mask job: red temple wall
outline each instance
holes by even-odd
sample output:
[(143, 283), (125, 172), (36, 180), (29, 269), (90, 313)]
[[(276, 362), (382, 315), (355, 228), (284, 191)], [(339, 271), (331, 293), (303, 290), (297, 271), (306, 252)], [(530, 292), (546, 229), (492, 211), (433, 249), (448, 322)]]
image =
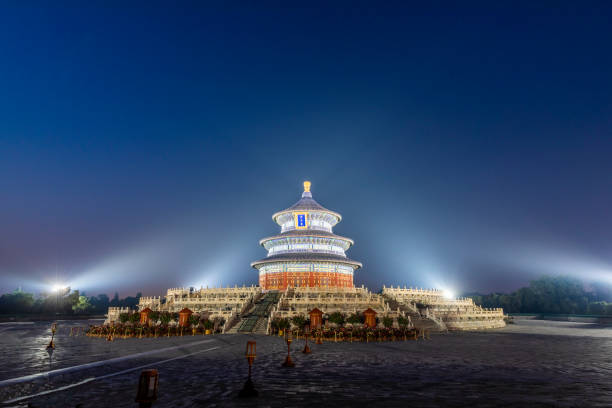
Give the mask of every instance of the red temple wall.
[(334, 272), (280, 272), (272, 273), (260, 274), (259, 281), (259, 285), (265, 290), (285, 290), (288, 286), (297, 287), (328, 287), (332, 288), (337, 287), (353, 287), (353, 275)]

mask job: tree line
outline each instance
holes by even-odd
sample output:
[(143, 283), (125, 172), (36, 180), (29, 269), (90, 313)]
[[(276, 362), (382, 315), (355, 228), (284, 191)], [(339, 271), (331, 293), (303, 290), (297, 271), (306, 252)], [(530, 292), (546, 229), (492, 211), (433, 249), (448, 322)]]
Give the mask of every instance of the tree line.
[[(572, 314), (612, 315), (612, 288), (598, 283), (585, 286), (583, 282), (575, 278), (545, 276), (530, 282), (529, 286), (521, 288), (511, 293), (498, 293), (484, 294), (474, 293), (465, 295), (472, 298), (476, 304), (489, 308), (502, 307), (506, 313)], [(60, 292), (43, 293), (37, 296), (33, 294), (19, 290), (0, 296), (0, 314), (27, 314), (102, 315), (107, 313), (108, 307), (128, 307), (135, 310), (141, 296), (140, 292), (133, 296), (122, 298), (116, 292), (111, 300), (106, 293), (91, 297), (76, 290), (67, 289)]]
[(557, 277), (545, 276), (530, 282), (529, 286), (521, 288), (511, 293), (499, 293), (483, 294), (475, 293), (466, 295), (474, 300), (476, 304), (489, 308), (503, 308), (505, 313), (568, 314), (606, 315), (612, 317), (612, 292), (609, 286), (601, 284), (592, 284), (588, 286), (578, 279), (567, 277)]
[(100, 294), (96, 296), (89, 296), (76, 290), (65, 289), (61, 291), (45, 293), (36, 296), (32, 293), (25, 292), (21, 290), (17, 290), (11, 293), (3, 294), (0, 298), (0, 314), (38, 314), (47, 315), (51, 314), (74, 315), (101, 315), (106, 314), (109, 307), (123, 307), (136, 308), (141, 296), (140, 292), (133, 296), (128, 296), (124, 298), (119, 298), (117, 291), (111, 300), (106, 294)]

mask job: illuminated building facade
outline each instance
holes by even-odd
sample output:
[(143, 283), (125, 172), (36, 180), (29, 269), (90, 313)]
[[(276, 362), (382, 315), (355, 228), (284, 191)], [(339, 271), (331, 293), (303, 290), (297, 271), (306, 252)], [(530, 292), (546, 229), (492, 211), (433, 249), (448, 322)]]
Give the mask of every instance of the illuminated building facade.
[(297, 203), (285, 210), (276, 213), (271, 217), (281, 228), (281, 234), (262, 239), (260, 243), (268, 252), (267, 257), (250, 264), (259, 271), (259, 285), (264, 290), (284, 290), (288, 287), (305, 287), (342, 288), (353, 287), (353, 272), (361, 267), (361, 263), (349, 259), (344, 252), (354, 243), (351, 239), (333, 234), (332, 228), (342, 219), (340, 214), (325, 208), (314, 200), (310, 191), (311, 182), (305, 181), (301, 199)]

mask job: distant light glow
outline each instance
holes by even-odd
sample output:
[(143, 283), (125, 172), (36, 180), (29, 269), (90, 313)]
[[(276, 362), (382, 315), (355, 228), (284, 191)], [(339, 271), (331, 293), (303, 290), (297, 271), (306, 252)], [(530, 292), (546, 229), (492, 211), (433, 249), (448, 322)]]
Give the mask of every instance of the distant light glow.
[(443, 289), (443, 296), (448, 299), (455, 299), (456, 297), (455, 292), (448, 289)]
[(52, 291), (55, 292), (59, 292), (66, 289), (68, 286), (69, 285), (65, 285), (56, 283), (52, 285)]

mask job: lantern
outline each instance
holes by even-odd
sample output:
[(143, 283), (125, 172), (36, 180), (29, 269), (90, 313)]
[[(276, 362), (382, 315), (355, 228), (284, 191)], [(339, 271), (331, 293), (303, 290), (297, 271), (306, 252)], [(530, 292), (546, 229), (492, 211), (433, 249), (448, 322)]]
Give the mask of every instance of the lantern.
[(251, 371), (252, 365), (256, 356), (256, 341), (248, 341), (246, 347), (245, 355), (249, 365), (248, 378), (244, 385), (243, 389), (239, 393), (239, 397), (254, 397), (258, 396), (258, 391), (254, 387), (254, 385), (251, 379)]
[(137, 395), (135, 401), (139, 403), (139, 408), (150, 408), (153, 402), (157, 399), (158, 385), (158, 370), (153, 369), (142, 371), (140, 376)]
[(284, 367), (295, 367), (295, 365), (292, 360), (290, 356), (290, 346), (292, 342), (292, 335), (291, 331), (289, 331), (286, 340), (288, 348), (288, 353), (286, 358), (283, 364), (281, 365)]
[(246, 350), (245, 355), (248, 361), (250, 367), (252, 364), (256, 356), (256, 342), (254, 341), (248, 341), (246, 346)]
[(57, 328), (57, 323), (53, 323), (51, 327), (52, 337), (47, 347), (47, 348), (48, 351), (52, 351), (55, 347), (55, 345), (53, 341), (54, 340), (54, 336), (56, 332)]
[(310, 354), (311, 352), (311, 350), (308, 345), (308, 338), (310, 334), (310, 327), (311, 326), (307, 325), (305, 327), (305, 346), (302, 352), (305, 354)]

